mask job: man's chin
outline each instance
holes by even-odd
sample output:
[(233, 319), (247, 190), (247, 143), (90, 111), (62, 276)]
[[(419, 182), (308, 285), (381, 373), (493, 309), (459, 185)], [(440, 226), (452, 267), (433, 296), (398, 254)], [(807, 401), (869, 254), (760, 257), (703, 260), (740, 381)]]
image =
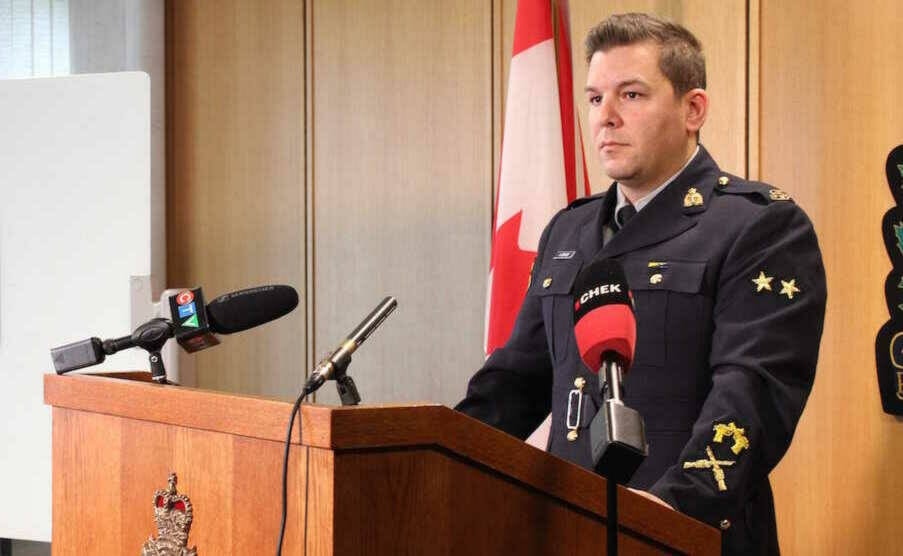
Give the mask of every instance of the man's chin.
[(628, 169), (615, 166), (610, 168), (603, 165), (603, 170), (610, 179), (621, 182), (622, 181), (629, 181), (636, 177), (637, 173)]

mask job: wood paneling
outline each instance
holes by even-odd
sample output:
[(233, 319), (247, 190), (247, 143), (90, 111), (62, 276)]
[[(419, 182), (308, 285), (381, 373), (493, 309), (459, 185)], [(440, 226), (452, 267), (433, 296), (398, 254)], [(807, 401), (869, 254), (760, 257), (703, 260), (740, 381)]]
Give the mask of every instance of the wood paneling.
[[(483, 0), (414, 3), (402, 1), (331, 0), (312, 3), (313, 46), (313, 176), (315, 311), (315, 352), (319, 354), (336, 346), (386, 294), (398, 297), (398, 309), (355, 356), (352, 371), (364, 401), (429, 399), (451, 404), (463, 397), (467, 379), (481, 365), (485, 290), (490, 248), (492, 139), (492, 4)], [(318, 394), (318, 401), (338, 401), (331, 383)]]
[(286, 283), (303, 292), (300, 308), (278, 322), (225, 339), (222, 346), (183, 359), (185, 364), (196, 364), (197, 384), (203, 387), (290, 397), (301, 388), (305, 356), (304, 293), (305, 289), (304, 3), (291, 0), (248, 2), (167, 2), (167, 190), (168, 286), (203, 286), (208, 299), (229, 291), (267, 283)]
[(880, 222), (884, 212), (894, 204), (887, 187), (883, 167), (889, 150), (903, 141), (902, 71), (903, 46), (898, 37), (903, 25), (903, 4), (894, 0), (875, 0), (864, 7), (838, 0), (787, 2), (761, 0), (760, 147), (762, 179), (789, 191), (814, 221), (825, 262), (829, 295), (825, 330), (815, 387), (789, 452), (773, 475), (782, 548), (786, 554), (900, 554), (897, 516), (903, 491), (901, 421), (882, 413), (875, 374), (874, 337), (888, 317), (883, 298), (883, 282), (891, 267), (882, 245)]

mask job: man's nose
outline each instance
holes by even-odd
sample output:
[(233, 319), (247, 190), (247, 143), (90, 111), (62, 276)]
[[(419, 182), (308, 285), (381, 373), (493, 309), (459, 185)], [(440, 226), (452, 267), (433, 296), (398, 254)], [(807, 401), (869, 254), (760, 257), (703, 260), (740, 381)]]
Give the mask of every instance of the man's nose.
[(616, 127), (620, 124), (620, 120), (614, 100), (609, 94), (603, 98), (599, 106), (599, 114), (601, 127)]

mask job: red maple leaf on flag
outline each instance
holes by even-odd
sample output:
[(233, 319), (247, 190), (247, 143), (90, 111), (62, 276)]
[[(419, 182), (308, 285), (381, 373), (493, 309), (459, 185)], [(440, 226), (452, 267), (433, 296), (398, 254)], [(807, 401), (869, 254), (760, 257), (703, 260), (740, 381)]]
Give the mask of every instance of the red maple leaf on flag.
[[(577, 197), (575, 130), (576, 119), (573, 97), (573, 87), (567, 0), (518, 0), (512, 58), (510, 68), (494, 230), (486, 316), (486, 356), (507, 341), (526, 291), (541, 232), (553, 214)], [(589, 185), (584, 162), (584, 194), (589, 194)]]

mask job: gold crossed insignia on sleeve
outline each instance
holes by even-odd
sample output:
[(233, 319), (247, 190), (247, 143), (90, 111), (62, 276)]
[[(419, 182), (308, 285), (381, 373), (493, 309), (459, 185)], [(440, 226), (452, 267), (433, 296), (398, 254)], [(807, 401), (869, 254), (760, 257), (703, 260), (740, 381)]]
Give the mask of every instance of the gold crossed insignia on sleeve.
[(725, 437), (729, 437), (733, 438), (733, 443), (731, 450), (735, 455), (739, 455), (742, 450), (749, 448), (749, 441), (745, 435), (745, 430), (736, 426), (735, 422), (731, 422), (726, 425), (722, 423), (716, 424), (712, 427), (715, 433), (713, 441), (717, 443), (722, 443)]
[(729, 460), (720, 460), (716, 459), (710, 446), (706, 446), (707, 459), (702, 459), (683, 463), (683, 469), (711, 469), (719, 491), (727, 491), (727, 486), (725, 480), (725, 473), (723, 467), (733, 466), (736, 462)]

